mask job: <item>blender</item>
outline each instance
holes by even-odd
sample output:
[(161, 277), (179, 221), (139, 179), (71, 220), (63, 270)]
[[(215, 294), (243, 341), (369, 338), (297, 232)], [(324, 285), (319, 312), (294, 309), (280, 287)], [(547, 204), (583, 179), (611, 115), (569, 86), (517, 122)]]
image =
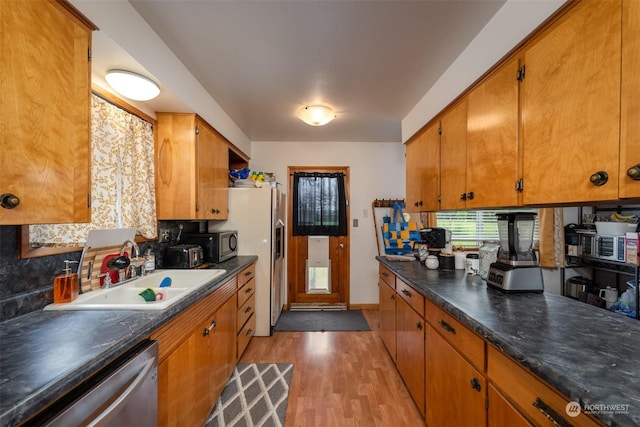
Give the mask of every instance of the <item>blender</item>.
[(491, 264), (487, 280), (487, 285), (507, 293), (526, 292), (542, 293), (544, 289), (542, 274), (533, 246), (533, 237), (536, 213), (528, 212), (496, 213), (500, 244), (496, 262)]

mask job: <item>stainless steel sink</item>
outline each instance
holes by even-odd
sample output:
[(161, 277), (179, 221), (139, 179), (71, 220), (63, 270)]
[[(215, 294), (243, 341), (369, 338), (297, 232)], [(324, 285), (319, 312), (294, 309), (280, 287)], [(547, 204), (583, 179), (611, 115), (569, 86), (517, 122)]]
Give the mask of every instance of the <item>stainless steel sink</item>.
[[(162, 310), (172, 305), (201, 287), (210, 283), (218, 277), (224, 274), (227, 270), (219, 269), (208, 269), (206, 270), (158, 270), (146, 276), (134, 280), (124, 284), (105, 289), (96, 290), (82, 294), (75, 301), (68, 303), (46, 305), (45, 310)], [(163, 300), (147, 302), (139, 293), (147, 288), (151, 288), (156, 292), (162, 292), (164, 296)], [(171, 286), (159, 288), (159, 284), (166, 278), (171, 278)]]

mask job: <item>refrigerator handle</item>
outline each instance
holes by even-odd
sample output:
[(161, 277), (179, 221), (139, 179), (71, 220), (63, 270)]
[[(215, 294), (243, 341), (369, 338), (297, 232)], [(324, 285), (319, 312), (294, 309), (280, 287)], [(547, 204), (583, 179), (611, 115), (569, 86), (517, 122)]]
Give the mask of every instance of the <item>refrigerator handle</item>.
[(277, 222), (279, 225), (283, 226), (285, 225), (283, 221), (280, 219), (278, 219)]

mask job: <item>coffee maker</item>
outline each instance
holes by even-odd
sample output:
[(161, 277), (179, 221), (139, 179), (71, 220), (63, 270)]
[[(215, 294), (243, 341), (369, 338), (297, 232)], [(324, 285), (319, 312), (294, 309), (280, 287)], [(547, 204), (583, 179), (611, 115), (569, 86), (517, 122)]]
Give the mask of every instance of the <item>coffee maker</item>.
[(526, 292), (542, 293), (544, 289), (542, 274), (533, 246), (533, 238), (536, 214), (529, 212), (496, 213), (500, 244), (496, 262), (491, 264), (487, 280), (487, 285), (507, 293)]

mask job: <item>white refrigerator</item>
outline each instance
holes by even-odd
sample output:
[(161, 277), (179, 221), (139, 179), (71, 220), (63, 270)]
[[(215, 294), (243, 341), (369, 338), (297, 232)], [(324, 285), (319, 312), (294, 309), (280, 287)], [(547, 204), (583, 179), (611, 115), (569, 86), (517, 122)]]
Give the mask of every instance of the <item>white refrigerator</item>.
[(228, 219), (224, 221), (209, 221), (209, 230), (238, 230), (238, 255), (258, 255), (258, 260), (256, 265), (255, 288), (255, 296), (256, 336), (270, 336), (282, 310), (285, 295), (284, 264), (284, 246), (286, 237), (284, 227), (285, 223), (286, 197), (280, 190), (274, 187), (263, 188), (229, 188), (228, 211)]

